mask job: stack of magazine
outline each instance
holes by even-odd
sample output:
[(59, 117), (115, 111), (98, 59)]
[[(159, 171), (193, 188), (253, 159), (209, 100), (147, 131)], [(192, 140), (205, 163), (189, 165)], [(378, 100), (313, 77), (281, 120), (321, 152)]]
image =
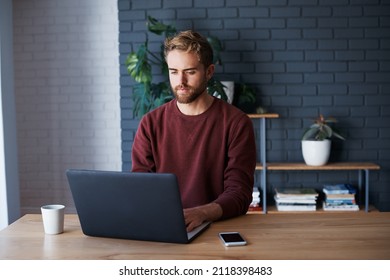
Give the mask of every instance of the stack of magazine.
[(346, 184), (337, 184), (335, 185), (324, 185), (323, 190), (325, 195), (325, 199), (323, 203), (323, 209), (326, 211), (358, 211), (359, 207), (356, 203), (355, 197), (356, 193), (356, 189), (351, 186), (352, 185)]
[(316, 207), (318, 194), (315, 189), (311, 188), (301, 188), (291, 187), (289, 188), (275, 188), (275, 193), (274, 200), (275, 198), (276, 207), (278, 211), (316, 211)]

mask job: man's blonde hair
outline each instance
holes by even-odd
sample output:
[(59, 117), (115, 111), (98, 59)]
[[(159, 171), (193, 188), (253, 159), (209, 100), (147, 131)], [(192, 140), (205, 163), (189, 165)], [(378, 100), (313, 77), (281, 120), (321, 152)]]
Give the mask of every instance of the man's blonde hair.
[(173, 50), (178, 50), (186, 52), (193, 52), (197, 54), (199, 60), (206, 68), (212, 64), (213, 64), (213, 51), (211, 46), (205, 37), (202, 36), (198, 33), (191, 30), (186, 30), (188, 31), (183, 31), (172, 37), (166, 38), (164, 45), (164, 54), (166, 59), (169, 52)]

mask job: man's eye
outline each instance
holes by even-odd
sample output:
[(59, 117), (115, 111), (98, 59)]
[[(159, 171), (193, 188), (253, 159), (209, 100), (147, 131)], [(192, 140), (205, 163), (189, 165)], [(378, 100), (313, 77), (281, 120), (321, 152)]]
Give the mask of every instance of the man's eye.
[(187, 71), (186, 73), (190, 75), (193, 75), (197, 72), (193, 71)]

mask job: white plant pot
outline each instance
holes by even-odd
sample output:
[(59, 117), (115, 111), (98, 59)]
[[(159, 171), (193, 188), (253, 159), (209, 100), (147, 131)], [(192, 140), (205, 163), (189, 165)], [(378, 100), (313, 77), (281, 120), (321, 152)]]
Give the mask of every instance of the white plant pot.
[(325, 165), (328, 161), (330, 155), (331, 145), (331, 141), (327, 139), (326, 139), (322, 141), (302, 140), (302, 152), (304, 160), (307, 165), (314, 166), (320, 166)]
[(234, 96), (234, 81), (221, 81), (221, 83), (227, 88), (224, 88), (225, 92), (227, 96), (227, 102), (230, 104), (232, 104)]

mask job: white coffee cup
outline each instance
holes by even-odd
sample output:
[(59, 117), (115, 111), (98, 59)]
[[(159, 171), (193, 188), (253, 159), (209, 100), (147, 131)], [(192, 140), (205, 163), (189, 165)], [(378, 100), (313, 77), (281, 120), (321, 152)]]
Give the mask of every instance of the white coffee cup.
[(45, 205), (41, 207), (42, 218), (43, 220), (44, 230), (46, 234), (59, 234), (63, 232), (64, 228), (64, 212), (65, 206), (63, 205), (53, 204), (51, 205)]

